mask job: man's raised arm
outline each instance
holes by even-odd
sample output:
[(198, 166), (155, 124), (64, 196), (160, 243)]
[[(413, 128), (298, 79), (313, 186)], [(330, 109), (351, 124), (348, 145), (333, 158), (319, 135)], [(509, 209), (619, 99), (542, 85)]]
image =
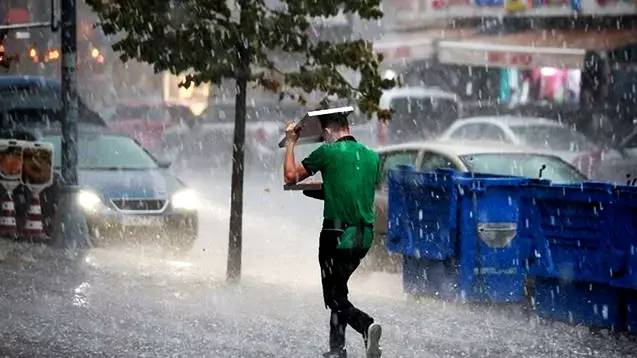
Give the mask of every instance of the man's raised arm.
[(286, 128), (286, 150), (284, 160), (284, 180), (285, 184), (295, 184), (305, 179), (310, 176), (304, 166), (296, 162), (294, 154), (294, 149), (298, 138), (298, 134), (295, 128), (295, 123), (289, 123)]

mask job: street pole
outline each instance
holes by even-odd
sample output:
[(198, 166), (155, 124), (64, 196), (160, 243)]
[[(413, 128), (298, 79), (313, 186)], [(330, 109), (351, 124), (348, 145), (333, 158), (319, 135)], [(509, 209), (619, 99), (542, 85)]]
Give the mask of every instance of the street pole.
[(77, 119), (78, 115), (77, 82), (76, 68), (77, 64), (77, 41), (76, 18), (76, 7), (75, 0), (62, 0), (62, 18), (61, 45), (62, 57), (61, 80), (63, 107), (62, 134), (62, 175), (65, 185), (70, 186), (78, 185), (77, 176)]
[(77, 141), (78, 137), (77, 127), (78, 111), (77, 76), (76, 72), (77, 64), (77, 51), (76, 0), (61, 0), (61, 47), (62, 57), (61, 80), (62, 104), (62, 157), (61, 169), (62, 183), (60, 190), (58, 206), (56, 213), (56, 224), (54, 238), (56, 246), (71, 247), (84, 247), (88, 242), (87, 237), (86, 218), (77, 201), (78, 187), (78, 173), (77, 169), (78, 155)]

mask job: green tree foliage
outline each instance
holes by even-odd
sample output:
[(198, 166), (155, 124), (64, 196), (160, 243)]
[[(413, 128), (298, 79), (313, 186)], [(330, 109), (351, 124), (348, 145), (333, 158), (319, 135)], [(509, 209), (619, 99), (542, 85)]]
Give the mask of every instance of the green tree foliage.
[[(382, 16), (379, 6), (380, 0), (282, 0), (272, 5), (263, 0), (241, 0), (237, 2), (208, 0), (87, 0), (88, 4), (98, 13), (103, 30), (108, 35), (121, 34), (113, 49), (120, 52), (122, 60), (134, 59), (152, 64), (156, 71), (168, 71), (175, 74), (188, 74), (184, 85), (207, 83), (219, 84), (223, 79), (246, 78), (248, 82), (255, 82), (272, 91), (279, 92), (285, 89), (298, 88), (308, 92), (317, 90), (327, 95), (357, 100), (360, 109), (367, 113), (376, 112), (381, 90), (392, 84), (382, 80), (378, 73), (379, 57), (373, 53), (371, 44), (361, 40), (344, 41), (336, 44), (318, 40), (312, 35), (311, 18), (336, 16), (340, 12), (357, 15), (364, 19), (377, 19)], [(299, 67), (292, 69), (277, 68), (276, 56), (282, 52), (293, 54), (300, 59)], [(345, 68), (359, 72), (361, 80), (354, 88), (342, 74)]]

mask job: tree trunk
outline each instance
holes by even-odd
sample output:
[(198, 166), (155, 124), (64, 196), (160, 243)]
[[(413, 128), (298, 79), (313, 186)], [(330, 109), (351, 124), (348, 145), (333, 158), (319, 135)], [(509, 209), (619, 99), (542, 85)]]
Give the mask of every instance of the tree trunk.
[(235, 102), (235, 118), (232, 161), (231, 199), (229, 233), (229, 241), (227, 271), (227, 281), (232, 282), (238, 282), (241, 274), (242, 236), (243, 189), (244, 175), (244, 153), (245, 137), (246, 103), (247, 76), (238, 76), (236, 81), (237, 92)]
[(77, 36), (76, 23), (77, 13), (75, 1), (71, 0), (64, 0), (62, 3), (62, 31), (61, 46), (62, 56), (61, 81), (63, 109), (62, 134), (62, 139), (61, 143), (62, 151), (62, 164), (61, 173), (65, 185), (70, 186), (74, 186), (78, 184), (77, 164), (78, 160), (77, 153), (77, 140), (78, 134), (77, 130), (78, 108), (77, 77), (76, 69), (77, 61)]

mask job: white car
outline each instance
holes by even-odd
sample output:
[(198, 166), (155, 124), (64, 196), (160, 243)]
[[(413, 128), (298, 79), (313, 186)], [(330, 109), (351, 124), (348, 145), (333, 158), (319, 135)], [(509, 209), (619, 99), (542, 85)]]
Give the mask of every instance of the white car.
[(460, 116), (461, 108), (457, 95), (436, 88), (418, 87), (402, 87), (384, 91), (379, 102), (379, 108), (393, 111), (392, 119), (386, 123), (379, 121), (379, 137), (382, 144), (394, 144), (408, 141), (430, 139), (438, 135)]
[(574, 165), (581, 171), (589, 176), (593, 173), (596, 166), (601, 162), (603, 151), (596, 145), (582, 134), (556, 121), (542, 118), (532, 117), (502, 116), (495, 116), (491, 117), (477, 117), (457, 120), (441, 135), (440, 140), (468, 140), (475, 141), (482, 140), (506, 143), (516, 146), (526, 146), (536, 150), (553, 154)]
[(595, 179), (607, 181), (621, 185), (635, 185), (637, 181), (637, 129), (635, 129), (622, 140), (617, 147), (619, 155), (606, 158), (597, 168), (595, 175)]
[(418, 142), (388, 146), (377, 149), (381, 162), (382, 176), (375, 197), (375, 238), (373, 246), (366, 264), (373, 269), (381, 269), (394, 271), (399, 268), (400, 260), (394, 256), (390, 256), (385, 249), (384, 242), (387, 232), (387, 216), (388, 194), (387, 179), (389, 171), (400, 165), (413, 165), (418, 171), (431, 171), (441, 168), (454, 169), (461, 172), (471, 172), (501, 175), (509, 175), (536, 178), (548, 179), (558, 183), (578, 183), (583, 181), (587, 178), (573, 166), (556, 156), (525, 147), (509, 145), (498, 142), (475, 142), (442, 141), (438, 142)]

